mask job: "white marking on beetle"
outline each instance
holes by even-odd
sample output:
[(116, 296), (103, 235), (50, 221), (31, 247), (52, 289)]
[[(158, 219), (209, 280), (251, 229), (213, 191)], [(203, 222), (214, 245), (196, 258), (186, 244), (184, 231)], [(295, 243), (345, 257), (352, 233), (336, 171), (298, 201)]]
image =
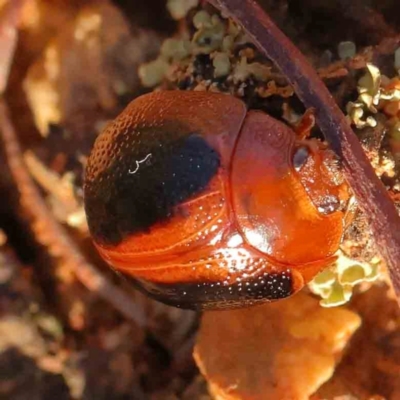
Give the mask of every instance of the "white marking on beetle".
[(147, 155), (142, 160), (136, 161), (136, 166), (135, 170), (131, 171), (132, 170), (127, 171), (130, 173), (128, 174), (134, 174), (139, 170), (140, 164), (144, 163), (145, 162), (150, 158), (152, 157), (152, 154), (150, 153)]

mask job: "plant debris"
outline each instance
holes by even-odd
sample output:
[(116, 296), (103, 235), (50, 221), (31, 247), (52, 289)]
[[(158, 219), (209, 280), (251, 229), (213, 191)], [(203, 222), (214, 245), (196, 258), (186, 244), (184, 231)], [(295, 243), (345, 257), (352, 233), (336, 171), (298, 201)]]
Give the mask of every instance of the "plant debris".
[(325, 382), (331, 377), (335, 369), (335, 363), (340, 359), (341, 353), (351, 337), (360, 325), (361, 321), (357, 314), (345, 309), (325, 309), (320, 307), (317, 300), (304, 293), (300, 293), (284, 301), (243, 310), (228, 311), (223, 313), (209, 312), (203, 316), (195, 351), (195, 359), (201, 371), (206, 377), (211, 391), (216, 398), (229, 400), (238, 399), (257, 399), (261, 398), (306, 400)]

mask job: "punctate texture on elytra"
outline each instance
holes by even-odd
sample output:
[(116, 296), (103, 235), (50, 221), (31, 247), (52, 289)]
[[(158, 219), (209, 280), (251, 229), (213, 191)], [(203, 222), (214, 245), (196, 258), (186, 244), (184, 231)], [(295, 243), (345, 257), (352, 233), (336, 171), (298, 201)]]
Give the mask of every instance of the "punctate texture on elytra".
[(137, 286), (163, 302), (181, 307), (218, 309), (243, 306), (284, 298), (298, 291), (323, 268), (331, 264), (339, 246), (345, 225), (346, 184), (339, 178), (329, 151), (325, 147), (298, 140), (294, 131), (283, 123), (260, 111), (247, 111), (243, 102), (233, 96), (207, 92), (161, 91), (142, 96), (134, 100), (105, 130), (97, 139), (87, 163), (85, 182), (85, 208), (91, 235), (100, 254), (113, 268), (130, 277)]

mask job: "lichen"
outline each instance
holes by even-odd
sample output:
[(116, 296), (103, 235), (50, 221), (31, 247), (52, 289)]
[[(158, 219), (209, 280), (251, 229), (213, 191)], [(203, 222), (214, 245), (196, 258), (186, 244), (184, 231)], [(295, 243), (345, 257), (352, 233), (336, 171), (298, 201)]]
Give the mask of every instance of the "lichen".
[(400, 74), (400, 48), (399, 48), (395, 51), (394, 58), (395, 58), (394, 62), (394, 66), (398, 72), (399, 76)]
[(164, 41), (161, 47), (160, 53), (166, 60), (173, 61), (178, 61), (182, 60), (187, 57), (190, 53), (190, 41), (185, 38), (180, 39), (170, 38)]
[(167, 8), (173, 18), (177, 20), (181, 19), (185, 17), (189, 10), (197, 6), (198, 6), (199, 0), (168, 0), (167, 3)]
[(357, 128), (376, 127), (377, 123), (376, 119), (371, 115), (367, 114), (376, 114), (377, 111), (376, 106), (379, 102), (381, 91), (381, 76), (378, 68), (371, 64), (367, 64), (367, 73), (358, 81), (358, 91), (359, 95), (357, 100), (354, 102), (349, 102), (346, 107), (349, 119)]
[(229, 75), (230, 71), (231, 71), (231, 65), (229, 57), (226, 53), (220, 52), (216, 52), (213, 56), (214, 77), (218, 78), (221, 77)]
[(209, 54), (221, 48), (226, 31), (226, 27), (222, 20), (216, 15), (210, 16), (209, 23), (198, 23), (197, 30), (193, 36), (192, 41), (192, 50), (193, 54)]
[(254, 76), (258, 80), (264, 82), (270, 78), (271, 74), (271, 69), (270, 67), (258, 62), (248, 63), (247, 59), (246, 57), (242, 57), (239, 63), (237, 63), (234, 69), (233, 76), (234, 81), (241, 82), (246, 81), (250, 76)]
[(398, 76), (391, 79), (381, 74), (379, 68), (372, 64), (368, 63), (366, 69), (366, 73), (358, 80), (358, 99), (354, 102), (349, 102), (346, 107), (350, 122), (358, 128), (364, 128), (368, 126), (377, 127), (377, 114), (380, 113), (386, 117), (387, 126), (390, 128), (394, 125), (393, 121), (388, 120), (394, 116), (398, 120), (400, 116), (400, 81)]
[(169, 66), (167, 61), (161, 57), (160, 57), (155, 60), (148, 63), (140, 66), (138, 70), (139, 77), (143, 86), (146, 87), (153, 87), (161, 83), (164, 77), (168, 70)]
[(243, 96), (248, 85), (254, 86), (254, 92), (261, 98), (265, 98), (275, 95), (280, 95), (285, 98), (293, 96), (293, 90), (286, 82), (283, 86), (275, 81), (277, 71), (273, 72), (273, 65), (256, 51), (248, 38), (239, 26), (229, 19), (224, 19), (216, 14), (210, 13), (203, 9), (198, 9), (191, 18), (191, 25), (195, 28), (190, 37), (187, 32), (182, 33), (180, 37), (170, 38), (164, 41), (157, 59), (140, 67), (139, 74), (144, 86), (154, 88), (158, 86), (163, 88), (176, 87), (182, 89), (220, 91), (226, 91), (239, 97)]
[(349, 41), (345, 41), (338, 44), (338, 52), (339, 58), (343, 60), (353, 58), (356, 54), (356, 46), (354, 42)]
[(319, 304), (324, 307), (333, 307), (343, 305), (349, 301), (355, 288), (361, 284), (369, 283), (378, 279), (380, 275), (380, 265), (381, 263), (379, 258), (375, 258), (368, 262), (357, 261), (348, 257), (341, 251), (339, 251), (337, 260), (334, 265), (318, 274), (308, 285), (311, 291), (315, 294), (319, 295), (322, 299)]

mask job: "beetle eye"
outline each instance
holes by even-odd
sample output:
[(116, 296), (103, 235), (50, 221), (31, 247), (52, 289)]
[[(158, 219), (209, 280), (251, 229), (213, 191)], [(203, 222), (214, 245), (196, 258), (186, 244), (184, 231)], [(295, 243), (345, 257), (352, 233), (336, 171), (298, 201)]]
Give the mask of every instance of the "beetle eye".
[(293, 165), (296, 171), (300, 171), (301, 169), (305, 164), (307, 160), (310, 153), (307, 147), (302, 146), (296, 149), (294, 154), (293, 157)]

